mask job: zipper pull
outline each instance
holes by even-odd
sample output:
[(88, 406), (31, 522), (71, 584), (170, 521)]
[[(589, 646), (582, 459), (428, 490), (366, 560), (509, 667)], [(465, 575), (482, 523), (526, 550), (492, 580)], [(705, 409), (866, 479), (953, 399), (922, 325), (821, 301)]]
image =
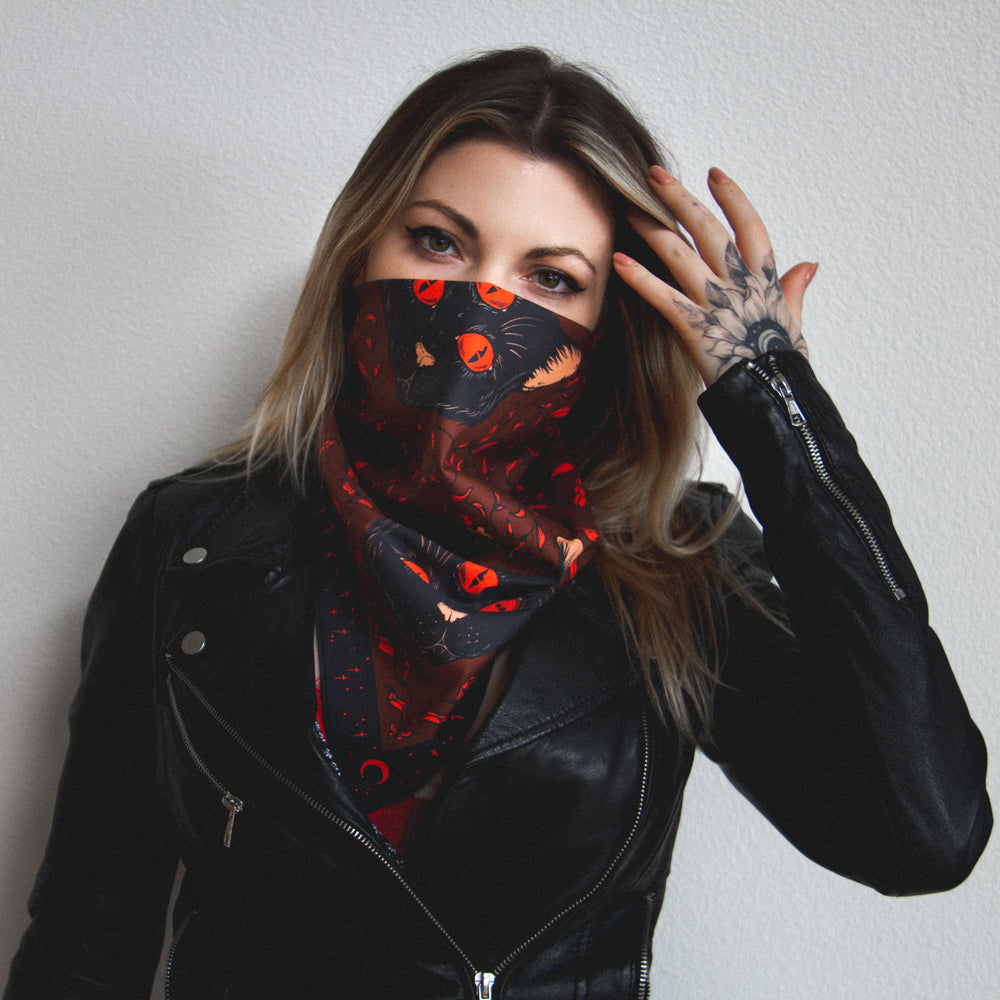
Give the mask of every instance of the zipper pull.
[(475, 972), (475, 981), (477, 988), (477, 997), (481, 1000), (491, 1000), (495, 981), (495, 975), (490, 972)]
[(761, 381), (784, 403), (792, 427), (801, 428), (806, 426), (807, 421), (795, 398), (790, 385), (783, 373), (779, 370), (773, 357), (769, 357), (771, 370), (769, 371), (753, 360), (743, 360), (742, 366)]
[(233, 829), (236, 816), (243, 808), (243, 801), (229, 792), (225, 792), (221, 799), (221, 803), (228, 812), (227, 821), (223, 837), (223, 843), (226, 848), (230, 848)]
[(799, 427), (806, 425), (806, 419), (793, 394), (791, 387), (786, 378), (782, 373), (776, 371), (770, 379), (770, 383), (774, 388), (784, 403), (792, 426)]

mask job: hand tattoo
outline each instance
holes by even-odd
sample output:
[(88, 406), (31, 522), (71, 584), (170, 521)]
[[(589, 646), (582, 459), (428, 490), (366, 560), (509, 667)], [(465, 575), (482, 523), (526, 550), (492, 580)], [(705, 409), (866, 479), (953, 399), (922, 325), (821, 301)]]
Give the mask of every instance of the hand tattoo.
[(715, 378), (742, 359), (750, 359), (773, 350), (797, 350), (806, 355), (806, 346), (797, 323), (793, 320), (783, 296), (772, 253), (767, 255), (759, 276), (748, 269), (734, 244), (730, 242), (725, 253), (726, 285), (706, 280), (704, 295), (709, 307), (702, 309), (692, 305), (684, 305), (691, 328), (699, 332), (706, 343), (705, 353), (718, 361)]

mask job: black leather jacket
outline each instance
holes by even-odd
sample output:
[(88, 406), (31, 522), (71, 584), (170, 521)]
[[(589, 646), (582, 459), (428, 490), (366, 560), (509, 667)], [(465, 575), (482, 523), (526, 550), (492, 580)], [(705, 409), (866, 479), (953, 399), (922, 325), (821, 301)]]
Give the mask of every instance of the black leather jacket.
[[(72, 738), (48, 851), (30, 904), (34, 919), (13, 965), (6, 999), (145, 997), (158, 955), (165, 909), (178, 855), (188, 869), (175, 913), (176, 938), (168, 970), (169, 998), (471, 998), (646, 997), (652, 929), (660, 908), (693, 747), (649, 712), (596, 571), (588, 570), (533, 618), (511, 649), (511, 679), (500, 702), (448, 777), (404, 859), (394, 856), (340, 782), (315, 728), (309, 541), (313, 507), (266, 473), (250, 481), (197, 476), (159, 481), (138, 499), (105, 568), (85, 621), (83, 683), (72, 711)], [(832, 405), (799, 355), (778, 354), (731, 371), (701, 398), (703, 411), (739, 468), (764, 533), (767, 563), (749, 519), (738, 520), (720, 543), (748, 589), (780, 618), (786, 611), (771, 570), (781, 582), (795, 636), (733, 596), (729, 602), (713, 739), (703, 747), (792, 843), (819, 863), (890, 894), (929, 892), (954, 886), (970, 872), (991, 830), (983, 745), (928, 620), (920, 586), (891, 526), (888, 510)], [(690, 501), (705, 518), (719, 518), (729, 499), (721, 489), (702, 486)]]

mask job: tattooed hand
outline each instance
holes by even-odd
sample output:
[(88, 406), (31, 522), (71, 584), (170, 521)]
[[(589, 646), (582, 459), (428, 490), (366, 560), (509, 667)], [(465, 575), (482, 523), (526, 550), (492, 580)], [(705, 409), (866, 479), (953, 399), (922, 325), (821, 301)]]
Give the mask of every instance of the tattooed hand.
[(778, 279), (769, 239), (761, 220), (740, 188), (715, 167), (709, 172), (710, 191), (733, 229), (733, 237), (711, 212), (660, 167), (653, 166), (648, 177), (654, 193), (690, 235), (695, 249), (672, 231), (638, 210), (629, 218), (632, 225), (666, 265), (682, 291), (675, 290), (625, 254), (614, 254), (615, 271), (675, 327), (708, 386), (737, 361), (778, 349), (793, 349), (807, 353), (800, 327), (802, 295), (816, 271), (816, 264), (800, 263)]

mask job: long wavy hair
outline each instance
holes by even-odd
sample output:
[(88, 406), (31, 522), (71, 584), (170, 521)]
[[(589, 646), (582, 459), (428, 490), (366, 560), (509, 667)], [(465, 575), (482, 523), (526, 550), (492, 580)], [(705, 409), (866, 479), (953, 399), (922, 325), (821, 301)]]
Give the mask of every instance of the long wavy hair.
[[(498, 140), (527, 155), (558, 162), (582, 176), (607, 203), (615, 225), (615, 245), (670, 281), (663, 267), (626, 222), (626, 211), (635, 206), (677, 231), (677, 224), (648, 189), (647, 174), (651, 164), (672, 165), (642, 123), (599, 74), (532, 47), (490, 52), (445, 68), (417, 87), (384, 123), (337, 199), (325, 222), (273, 376), (261, 393), (246, 433), (217, 456), (251, 470), (277, 460), (301, 486), (312, 463), (322, 414), (338, 394), (343, 372), (345, 336), (358, 307), (353, 283), (362, 274), (369, 250), (406, 202), (421, 170), (444, 147), (473, 137)], [(566, 433), (579, 461), (602, 540), (596, 561), (654, 706), (688, 735), (707, 732), (717, 672), (714, 623), (721, 611), (721, 578), (710, 548), (721, 528), (699, 524), (683, 502), (699, 458), (696, 398), (702, 382), (676, 334), (662, 317), (612, 273), (602, 319), (604, 336), (589, 368), (587, 388), (567, 422)]]

